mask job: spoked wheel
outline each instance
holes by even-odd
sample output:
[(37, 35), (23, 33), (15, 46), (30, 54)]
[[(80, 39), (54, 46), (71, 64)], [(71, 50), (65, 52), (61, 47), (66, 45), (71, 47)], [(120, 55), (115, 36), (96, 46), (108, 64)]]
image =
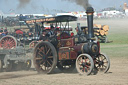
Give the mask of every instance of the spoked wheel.
[(96, 69), (100, 72), (104, 72), (105, 73), (109, 70), (110, 66), (110, 62), (109, 57), (104, 54), (99, 54), (96, 59), (95, 61), (95, 65)]
[(75, 68), (75, 62), (73, 61), (68, 61), (73, 63), (66, 65), (64, 64), (65, 62), (60, 61), (62, 62), (58, 62), (57, 66), (59, 70), (61, 70), (63, 72), (72, 72)]
[(28, 62), (24, 63), (23, 68), (25, 70), (29, 70), (31, 67), (31, 60), (27, 60), (27, 61)]
[(16, 48), (17, 44), (17, 40), (12, 36), (8, 35), (6, 36), (1, 38), (0, 43), (0, 47), (5, 48), (3, 49), (7, 49)]
[(34, 50), (34, 61), (33, 59), (36, 70), (40, 73), (48, 73), (46, 74), (52, 73), (52, 72), (56, 66), (57, 62), (57, 53), (55, 48), (51, 43), (45, 41), (39, 42), (36, 46)]
[(3, 69), (3, 64), (1, 59), (0, 62), (0, 73)]
[(34, 48), (38, 42), (37, 41), (33, 41), (29, 44), (29, 48)]
[(81, 74), (86, 74), (87, 75), (91, 74), (92, 71), (94, 67), (94, 63), (92, 57), (90, 55), (86, 54), (82, 54), (78, 56), (76, 60), (76, 67), (77, 71)]

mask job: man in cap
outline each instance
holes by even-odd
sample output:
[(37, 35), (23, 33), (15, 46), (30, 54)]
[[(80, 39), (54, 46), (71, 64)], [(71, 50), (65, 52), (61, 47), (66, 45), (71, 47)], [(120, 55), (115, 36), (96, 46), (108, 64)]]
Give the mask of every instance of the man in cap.
[(43, 30), (41, 36), (40, 34), (39, 40), (43, 40), (44, 41), (48, 39), (48, 37), (46, 33), (46, 30)]

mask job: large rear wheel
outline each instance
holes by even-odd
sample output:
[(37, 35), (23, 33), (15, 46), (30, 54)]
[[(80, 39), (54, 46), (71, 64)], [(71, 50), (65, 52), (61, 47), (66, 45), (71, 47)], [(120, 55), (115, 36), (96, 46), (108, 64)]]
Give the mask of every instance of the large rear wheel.
[(76, 60), (76, 68), (79, 73), (83, 75), (85, 74), (86, 75), (92, 74), (91, 73), (94, 67), (94, 63), (92, 57), (90, 55), (86, 54), (82, 54), (78, 56)]
[(39, 73), (44, 73), (48, 74), (53, 72), (54, 68), (56, 67), (57, 61), (57, 53), (55, 47), (50, 43), (45, 41), (41, 41), (43, 42), (39, 42), (35, 47), (34, 52), (34, 57), (33, 61), (36, 69)]

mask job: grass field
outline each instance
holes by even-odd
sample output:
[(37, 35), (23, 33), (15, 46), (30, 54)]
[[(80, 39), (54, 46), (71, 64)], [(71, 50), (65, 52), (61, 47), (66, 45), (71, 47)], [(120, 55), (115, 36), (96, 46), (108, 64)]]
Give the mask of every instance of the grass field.
[(108, 36), (107, 36), (110, 41), (114, 41), (111, 43), (102, 43), (101, 46), (101, 50), (107, 54), (111, 57), (124, 57), (128, 59), (128, 23), (127, 25), (128, 19), (116, 19), (112, 20), (102, 20), (102, 22), (99, 20), (94, 22), (99, 23), (101, 23), (109, 25), (110, 28)]

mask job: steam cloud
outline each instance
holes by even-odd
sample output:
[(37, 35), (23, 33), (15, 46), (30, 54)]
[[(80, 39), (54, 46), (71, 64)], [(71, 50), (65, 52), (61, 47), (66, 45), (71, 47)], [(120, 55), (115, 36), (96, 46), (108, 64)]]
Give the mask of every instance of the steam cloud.
[(85, 10), (88, 9), (86, 8), (92, 6), (89, 4), (89, 0), (61, 0), (63, 1), (67, 1), (74, 2), (78, 5), (82, 6)]

